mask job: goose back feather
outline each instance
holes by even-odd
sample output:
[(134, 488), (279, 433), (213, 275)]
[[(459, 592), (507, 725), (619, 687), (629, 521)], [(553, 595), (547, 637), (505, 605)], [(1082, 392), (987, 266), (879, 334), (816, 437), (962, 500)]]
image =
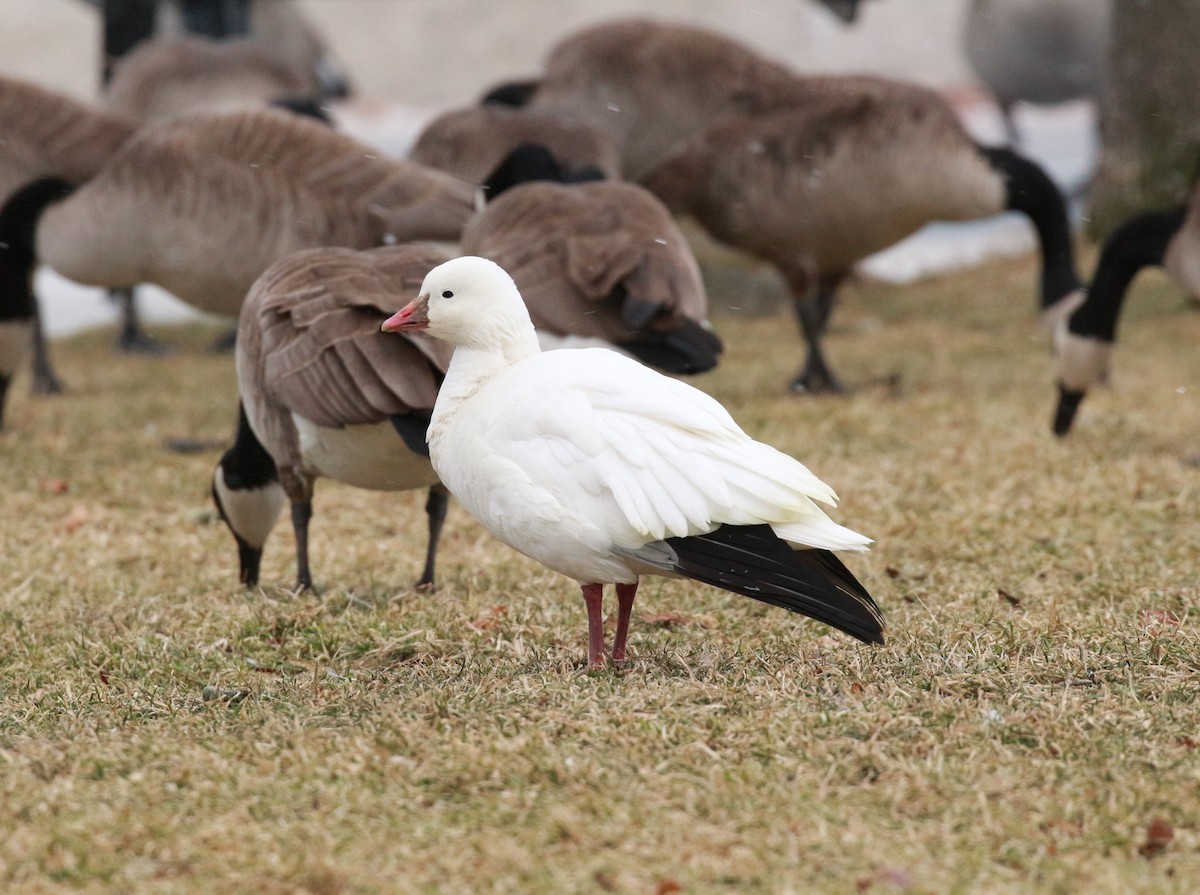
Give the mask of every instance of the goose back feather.
[(594, 167), (607, 177), (618, 176), (620, 169), (619, 153), (614, 139), (609, 132), (578, 116), (547, 109), (531, 109), (488, 104), (449, 112), (433, 120), (419, 136), (410, 154), (412, 160), (453, 174), (471, 182), (480, 183), (519, 145), (529, 143), (544, 145), (565, 165), (573, 169)]
[(117, 62), (105, 94), (107, 104), (114, 111), (146, 124), (199, 111), (264, 106), (278, 99), (304, 96), (316, 98), (321, 91), (311, 69), (296, 68), (264, 42), (251, 38), (162, 37), (144, 41)]
[(595, 181), (573, 184), (530, 182), (509, 189), (492, 201), (465, 227), (462, 244), (465, 253), (488, 257), (506, 269), (516, 281), (537, 328), (556, 335), (601, 340), (626, 348), (647, 362), (678, 372), (699, 372), (716, 364), (721, 342), (707, 330), (707, 298), (698, 266), (685, 238), (662, 203), (641, 187), (623, 182)]

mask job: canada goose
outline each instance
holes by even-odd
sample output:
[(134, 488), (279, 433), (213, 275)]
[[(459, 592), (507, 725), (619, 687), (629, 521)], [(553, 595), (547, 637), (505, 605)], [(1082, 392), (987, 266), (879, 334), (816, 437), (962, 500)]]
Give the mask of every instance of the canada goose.
[(382, 157), (378, 152), (315, 122), (279, 111), (265, 109), (199, 114), (147, 127), (126, 143), (105, 168), (66, 200), (46, 210), (37, 229), (38, 258), (66, 277), (85, 284), (114, 287), (143, 282), (156, 283), (199, 310), (235, 317), (251, 284), (274, 261), (299, 249), (328, 245), (364, 248), (416, 239), (456, 239), (475, 206), (475, 187), (451, 176), (410, 162)]
[(1028, 216), (1036, 228), (1042, 250), (1041, 306), (1046, 317), (1062, 316), (1080, 297), (1065, 206), (1058, 190), (1038, 166), (1009, 150), (976, 146), (945, 102), (920, 88), (885, 82), (877, 93), (855, 91), (760, 115), (731, 116), (681, 144), (642, 183), (677, 214), (691, 214), (716, 238), (774, 263), (788, 282), (808, 352), (805, 365), (791, 387), (798, 392), (827, 392), (841, 390), (822, 355), (821, 342), (839, 284), (857, 261), (896, 242), (933, 220), (969, 220), (1017, 209)]
[(462, 252), (487, 257), (504, 267), (516, 279), (546, 348), (563, 339), (577, 345), (583, 339), (616, 346), (649, 364), (674, 373), (700, 373), (715, 367), (723, 346), (707, 325), (707, 298), (697, 264), (684, 237), (660, 201), (635, 184), (595, 179), (571, 174), (544, 146), (526, 144), (513, 151), (484, 185), (489, 204), (464, 228)]
[(1056, 339), (1059, 360), (1057, 383), (1059, 398), (1053, 421), (1053, 432), (1061, 438), (1069, 433), (1080, 405), (1090, 387), (1105, 379), (1115, 342), (1119, 318), (1131, 281), (1144, 266), (1162, 265), (1178, 285), (1194, 297), (1200, 297), (1200, 193), (1199, 189), (1193, 195), (1189, 206), (1141, 214), (1126, 221), (1109, 236), (1104, 245), (1085, 300), (1063, 323)]
[(212, 493), (221, 515), (231, 529), (239, 548), (240, 580), (249, 587), (257, 583), (263, 546), (286, 501), (290, 503), (297, 548), (298, 588), (312, 587), (307, 541), (314, 483), (322, 475), (363, 489), (391, 491), (428, 487), (429, 546), (419, 586), (432, 586), (439, 534), (447, 509), (447, 496), (430, 464), (424, 435), (450, 351), (447, 347), (428, 339), (394, 340), (380, 333), (380, 325), (399, 298), (415, 292), (427, 271), (450, 257), (435, 247), (413, 244), (362, 251), (340, 248), (318, 248), (291, 255), (269, 268), (250, 289), (239, 320), (237, 363), (241, 404), (236, 442), (222, 457), (213, 473)]
[(1018, 101), (1041, 105), (1097, 96), (1105, 76), (1113, 0), (970, 0), (963, 33), (964, 54), (973, 71), (996, 98), (1011, 143), (1019, 142), (1013, 118), (1013, 110)]
[[(0, 209), (21, 189), (41, 178), (56, 177), (74, 186), (92, 178), (133, 134), (137, 125), (121, 116), (101, 111), (61, 94), (21, 80), (0, 76), (0, 196)], [(0, 295), (0, 312), (8, 321), (27, 315), (29, 326), (20, 327), (33, 333), (34, 375), (33, 392), (43, 394), (60, 392), (61, 386), (51, 366), (37, 320), (36, 302), (29, 304), (28, 281), (32, 271), (25, 268), (25, 259), (10, 254), (1, 266), (14, 268), (4, 274)], [(36, 218), (48, 202), (61, 198), (62, 190), (56, 187), (34, 192), (39, 201), (28, 201), (8, 212), (10, 232), (32, 233)], [(14, 353), (6, 352), (5, 367), (13, 366)]]
[[(374, 150), (319, 124), (277, 110), (245, 110), (235, 112), (200, 114), (148, 127), (126, 141), (103, 169), (65, 199), (42, 211), (35, 234), (36, 259), (78, 283), (113, 288), (144, 282), (155, 283), (201, 311), (235, 317), (251, 284), (273, 261), (300, 249), (330, 244), (366, 248), (418, 238), (456, 240), (475, 207), (475, 187), (449, 175), (405, 161), (384, 158)], [(28, 270), (0, 272), (0, 282), (26, 282)], [(14, 265), (21, 259), (0, 256), (0, 264)]]
[(621, 167), (619, 153), (611, 134), (587, 121), (570, 114), (542, 109), (522, 109), (493, 103), (449, 112), (437, 117), (425, 127), (409, 155), (410, 160), (454, 174), (471, 182), (480, 183), (519, 145), (529, 143), (543, 144), (561, 162), (571, 168), (595, 167), (608, 177), (617, 176)]

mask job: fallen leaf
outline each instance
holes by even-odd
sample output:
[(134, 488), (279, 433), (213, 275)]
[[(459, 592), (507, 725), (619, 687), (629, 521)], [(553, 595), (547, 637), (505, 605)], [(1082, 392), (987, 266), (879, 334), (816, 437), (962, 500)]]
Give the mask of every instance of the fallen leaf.
[(1148, 859), (1156, 856), (1163, 852), (1172, 840), (1174, 836), (1173, 827), (1166, 821), (1160, 817), (1152, 819), (1147, 828), (1146, 840), (1138, 849), (1140, 855)]
[(470, 623), (471, 627), (480, 631), (492, 630), (498, 626), (502, 617), (506, 614), (507, 609), (507, 605), (501, 605), (493, 608), (484, 615)]
[(1149, 624), (1178, 625), (1181, 621), (1175, 614), (1167, 610), (1160, 609), (1140, 610), (1138, 616), (1144, 623)]
[(997, 588), (997, 595), (1013, 607), (1021, 605), (1021, 598), (1015, 596), (1002, 588)]
[(895, 579), (901, 577), (901, 573), (899, 569), (891, 566), (887, 566), (884, 571), (888, 578)]
[(65, 518), (62, 524), (64, 529), (69, 533), (73, 533), (90, 520), (92, 515), (86, 506), (77, 504)]
[(59, 478), (50, 478), (40, 482), (40, 488), (43, 492), (53, 494), (61, 494), (69, 491), (69, 481)]
[(660, 880), (656, 888), (656, 895), (670, 895), (670, 893), (677, 893), (682, 891), (681, 885), (676, 881), (671, 879)]

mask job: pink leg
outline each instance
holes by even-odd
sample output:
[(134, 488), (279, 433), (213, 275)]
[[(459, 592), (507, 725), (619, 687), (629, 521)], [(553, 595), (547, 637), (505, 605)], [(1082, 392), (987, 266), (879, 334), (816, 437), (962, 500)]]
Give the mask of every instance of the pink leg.
[(633, 584), (616, 584), (618, 600), (618, 619), (612, 656), (615, 663), (623, 662), (626, 657), (626, 641), (632, 609), (636, 595), (638, 584), (635, 580)]
[(582, 585), (583, 596), (587, 610), (589, 631), (588, 644), (588, 670), (603, 667), (606, 663), (605, 641), (602, 606), (603, 585), (598, 583)]

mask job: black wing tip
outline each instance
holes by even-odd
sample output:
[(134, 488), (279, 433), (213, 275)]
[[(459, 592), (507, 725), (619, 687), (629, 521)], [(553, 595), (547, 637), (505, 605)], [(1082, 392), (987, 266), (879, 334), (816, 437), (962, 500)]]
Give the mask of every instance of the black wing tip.
[(706, 534), (663, 541), (677, 555), (672, 570), (687, 577), (816, 619), (863, 642), (882, 645), (884, 641), (884, 624), (881, 612), (870, 594), (840, 560), (830, 550), (808, 549), (795, 550), (776, 535), (769, 525), (743, 526), (723, 525)]

